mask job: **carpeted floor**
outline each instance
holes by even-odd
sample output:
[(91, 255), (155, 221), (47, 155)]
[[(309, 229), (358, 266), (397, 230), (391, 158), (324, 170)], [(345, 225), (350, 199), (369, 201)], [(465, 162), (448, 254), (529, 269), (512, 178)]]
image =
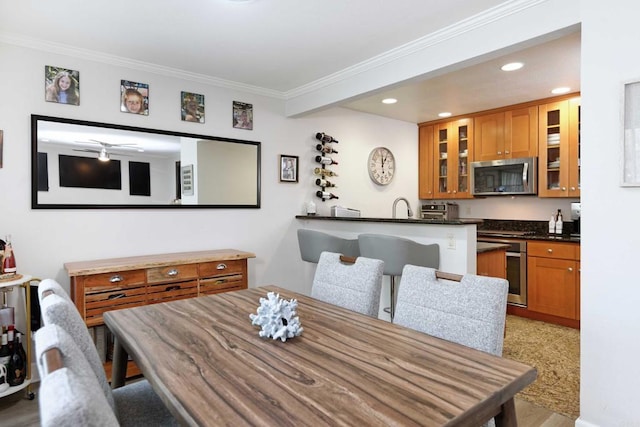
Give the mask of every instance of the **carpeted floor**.
[(516, 396), (535, 404), (575, 419), (579, 416), (579, 398), (580, 376), (579, 367), (580, 357), (579, 330), (523, 318), (507, 314), (506, 331), (503, 352), (504, 357), (522, 362), (535, 367), (539, 373), (536, 381)]

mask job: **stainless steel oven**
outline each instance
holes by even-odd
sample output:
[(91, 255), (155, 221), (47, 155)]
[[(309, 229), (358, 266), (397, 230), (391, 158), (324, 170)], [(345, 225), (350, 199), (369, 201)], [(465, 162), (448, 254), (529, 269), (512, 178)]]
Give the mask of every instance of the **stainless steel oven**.
[(525, 236), (532, 233), (524, 232), (494, 231), (482, 230), (478, 230), (477, 242), (505, 243), (509, 245), (506, 255), (507, 273), (507, 279), (509, 283), (508, 303), (525, 307), (527, 306), (527, 244), (526, 240), (516, 238)]

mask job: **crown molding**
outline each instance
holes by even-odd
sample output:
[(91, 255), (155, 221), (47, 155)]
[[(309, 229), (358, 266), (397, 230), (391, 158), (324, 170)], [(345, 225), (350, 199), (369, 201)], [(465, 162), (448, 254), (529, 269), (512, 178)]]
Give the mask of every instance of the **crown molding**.
[(124, 67), (170, 77), (236, 90), (279, 99), (286, 99), (283, 92), (237, 82), (188, 71), (113, 55), (87, 49), (79, 48), (63, 44), (6, 33), (0, 32), (0, 42), (25, 48), (77, 58), (93, 61), (110, 65)]
[(549, 0), (513, 0), (506, 2), (432, 33), (347, 68), (291, 90), (284, 93), (286, 100), (310, 93), (353, 77), (357, 75), (416, 53), (478, 28), (486, 26), (506, 17), (548, 1)]

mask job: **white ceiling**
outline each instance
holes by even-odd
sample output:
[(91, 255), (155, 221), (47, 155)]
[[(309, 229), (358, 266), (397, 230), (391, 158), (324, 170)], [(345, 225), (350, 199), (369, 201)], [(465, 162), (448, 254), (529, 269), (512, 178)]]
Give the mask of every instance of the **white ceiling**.
[[(494, 7), (516, 1), (486, 0), (258, 0), (238, 4), (227, 0), (193, 0), (186, 2), (171, 0), (84, 0), (28, 1), (0, 0), (0, 40), (43, 46), (49, 44), (57, 50), (68, 48), (77, 54), (90, 51), (160, 67), (215, 79), (221, 84), (258, 91), (287, 99), (287, 94), (423, 37)], [(435, 114), (444, 109), (460, 114), (551, 96), (549, 90), (556, 85), (566, 85), (579, 92), (580, 33), (574, 34), (552, 41), (422, 82), (403, 85), (385, 93), (369, 94), (344, 106), (354, 109), (413, 122), (436, 119)], [(510, 74), (498, 71), (503, 59), (517, 59), (527, 64), (523, 70)], [(379, 104), (380, 99), (389, 95), (399, 98), (399, 102), (392, 106)]]

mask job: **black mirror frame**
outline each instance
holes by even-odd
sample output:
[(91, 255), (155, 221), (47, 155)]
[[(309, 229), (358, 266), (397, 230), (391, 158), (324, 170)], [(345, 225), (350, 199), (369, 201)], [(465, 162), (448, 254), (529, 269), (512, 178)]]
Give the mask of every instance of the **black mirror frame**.
[[(219, 137), (208, 135), (204, 135), (145, 128), (130, 126), (72, 119), (38, 115), (31, 115), (31, 202), (31, 209), (259, 209), (261, 204), (261, 142)], [(257, 178), (256, 183), (257, 191), (256, 204), (239, 205), (209, 204), (204, 205), (156, 204), (38, 204), (38, 169), (37, 165), (38, 155), (38, 121), (47, 121), (106, 128), (137, 132), (151, 133), (181, 137), (194, 138), (252, 145), (256, 146), (257, 152)]]

